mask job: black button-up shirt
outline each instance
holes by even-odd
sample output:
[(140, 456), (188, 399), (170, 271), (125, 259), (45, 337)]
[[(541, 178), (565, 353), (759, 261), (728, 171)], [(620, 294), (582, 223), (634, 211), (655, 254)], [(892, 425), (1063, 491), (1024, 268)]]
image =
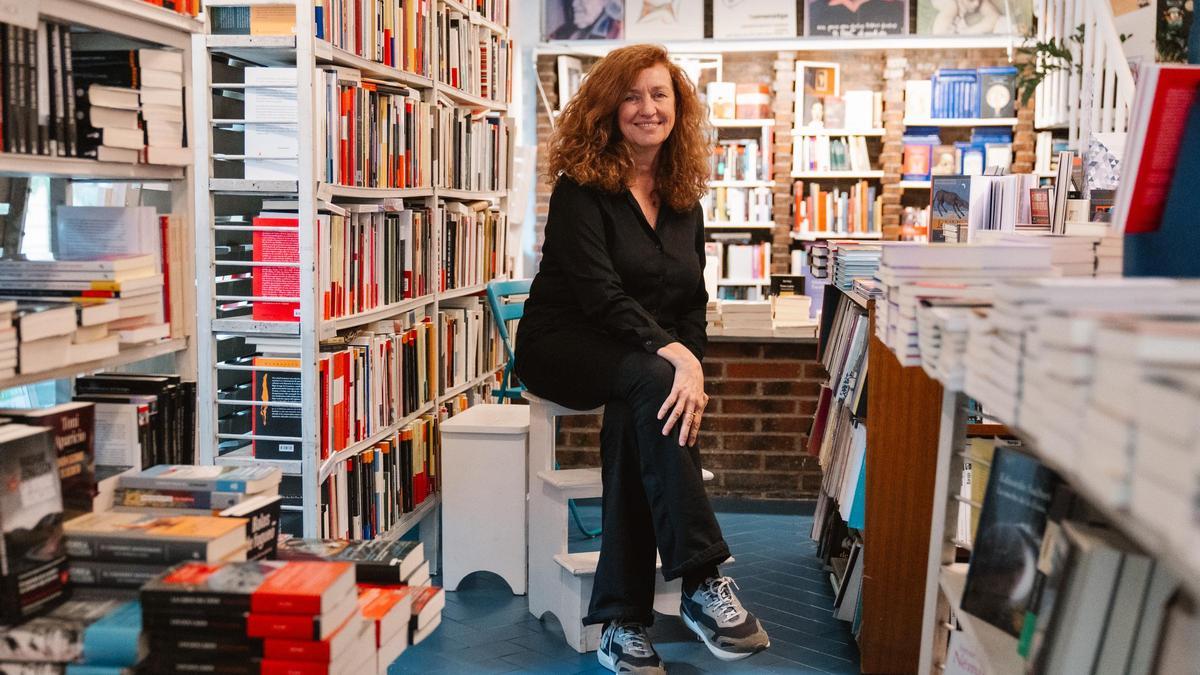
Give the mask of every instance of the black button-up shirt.
[(704, 256), (703, 213), (699, 204), (687, 212), (676, 212), (664, 204), (660, 209), (656, 227), (651, 228), (630, 190), (612, 194), (579, 184), (564, 176), (558, 180), (550, 200), (540, 267), (532, 285), (517, 335), (531, 341), (567, 326), (583, 326), (602, 330), (620, 341), (652, 353), (677, 340), (702, 360), (706, 342), (706, 314), (707, 294), (703, 279)]

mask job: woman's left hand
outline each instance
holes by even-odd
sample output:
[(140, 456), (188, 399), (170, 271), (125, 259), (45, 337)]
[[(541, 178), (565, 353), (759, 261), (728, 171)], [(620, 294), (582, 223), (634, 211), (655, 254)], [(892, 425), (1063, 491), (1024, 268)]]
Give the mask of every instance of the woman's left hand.
[(679, 446), (693, 446), (696, 442), (704, 409), (708, 401), (708, 397), (704, 392), (704, 373), (700, 363), (691, 352), (676, 341), (658, 350), (659, 355), (669, 361), (675, 369), (674, 379), (671, 391), (658, 412), (657, 419), (667, 418), (661, 433), (665, 436), (669, 434), (677, 422), (679, 422)]

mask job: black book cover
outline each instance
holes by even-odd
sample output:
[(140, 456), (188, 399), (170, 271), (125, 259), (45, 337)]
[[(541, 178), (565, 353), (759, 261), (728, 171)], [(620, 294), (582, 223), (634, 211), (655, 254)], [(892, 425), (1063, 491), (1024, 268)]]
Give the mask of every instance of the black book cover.
[(198, 673), (213, 675), (260, 675), (261, 659), (256, 657), (248, 659), (224, 658), (214, 656), (210, 658), (176, 658), (176, 654), (164, 653), (152, 649), (150, 655), (138, 666), (137, 673), (147, 675), (194, 675)]
[(4, 427), (4, 434), (0, 441), (0, 570), (0, 624), (17, 623), (57, 603), (65, 594), (66, 564), (62, 525), (63, 506), (56, 454), (47, 428), (12, 424)]
[(281, 562), (256, 561), (240, 563), (230, 563), (216, 566), (199, 563), (185, 563), (141, 587), (141, 598), (144, 614), (157, 613), (174, 614), (177, 609), (187, 612), (215, 612), (224, 613), (249, 612), (252, 593), (258, 589), (270, 575), (285, 564)]
[(146, 583), (156, 578), (170, 568), (171, 564), (141, 564), (126, 562), (116, 562), (70, 559), (68, 567), (71, 584), (78, 586), (95, 586), (138, 589)]
[[(284, 358), (254, 357), (254, 365), (260, 369), (253, 371), (252, 392), (253, 400), (263, 405), (253, 407), (254, 415), (252, 426), (254, 435), (296, 438), (302, 437), (302, 409), (298, 407), (287, 407), (268, 404), (275, 403), (297, 404), (302, 402), (300, 373), (270, 369), (276, 367), (296, 368), (299, 359)], [(253, 439), (253, 455), (260, 459), (300, 460), (301, 441), (283, 440)]]
[(250, 8), (245, 6), (235, 7), (227, 7), (217, 6), (208, 8), (211, 33), (217, 35), (239, 34), (244, 35), (250, 34)]
[(26, 81), (26, 70), (24, 64), (24, 30), (18, 27), (5, 25), (8, 32), (8, 48), (10, 68), (13, 78), (13, 92), (16, 103), (11, 135), (12, 143), (12, 152), (23, 153), (29, 152), (26, 140), (25, 122), (27, 118), (26, 111), (28, 103)]
[(27, 95), (28, 105), (26, 109), (27, 141), (30, 153), (44, 154), (41, 134), (42, 130), (39, 119), (38, 100), (38, 79), (37, 66), (38, 62), (37, 43), (37, 31), (29, 29), (23, 29), (26, 72)]
[(79, 156), (79, 150), (76, 143), (77, 126), (76, 121), (76, 103), (72, 57), (72, 46), (71, 31), (69, 27), (64, 25), (59, 27), (61, 40), (60, 42), (63, 77), (61, 84), (64, 107), (63, 115), (65, 128), (64, 132), (69, 156)]
[(94, 405), (85, 403), (69, 403), (46, 409), (0, 409), (0, 415), (20, 423), (50, 429), (57, 457), (64, 507), (71, 513), (91, 513), (96, 489), (94, 450)]
[(1037, 562), (1051, 499), (1058, 480), (1055, 474), (1028, 454), (999, 444), (995, 451), (971, 557), (961, 608), (1016, 637), (1020, 635), (1034, 586)]
[(48, 101), (49, 106), (48, 115), (48, 143), (50, 147), (50, 154), (57, 156), (65, 156), (65, 150), (61, 133), (63, 128), (61, 124), (62, 102), (59, 95), (60, 89), (58, 84), (62, 79), (59, 42), (59, 34), (57, 24), (46, 22), (43, 27), (46, 32), (46, 52), (38, 56), (45, 59), (48, 75), (49, 96)]
[(316, 560), (350, 562), (355, 565), (356, 581), (361, 584), (398, 584), (404, 581), (400, 573), (402, 564), (409, 558), (419, 554), (423, 558), (423, 549), (418, 551), (421, 542), (405, 540), (384, 540), (356, 541), (292, 538), (280, 543), (278, 555), (280, 560)]
[(241, 504), (230, 507), (220, 512), (222, 517), (246, 518), (247, 539), (249, 546), (246, 556), (246, 560), (258, 560), (275, 559), (280, 527), (280, 515), (283, 498), (277, 495), (272, 497), (251, 498)]
[(150, 652), (171, 656), (172, 660), (193, 661), (203, 661), (215, 659), (233, 660), (261, 657), (263, 653), (263, 640), (234, 635), (179, 633), (170, 634), (155, 634), (149, 638)]
[(358, 526), (360, 513), (359, 508), (357, 468), (357, 462), (352, 458), (346, 461), (347, 481), (347, 508), (348, 506), (347, 520), (350, 530), (350, 537), (357, 538), (361, 536), (361, 528)]
[(11, 49), (13, 44), (13, 40), (11, 35), (12, 27), (6, 24), (0, 24), (0, 66), (3, 72), (3, 86), (4, 114), (0, 124), (0, 130), (2, 130), (4, 152), (17, 152), (14, 145), (15, 133), (15, 121), (18, 116), (18, 106), (15, 87), (16, 78)]
[(246, 640), (248, 610), (234, 608), (221, 611), (217, 608), (206, 607), (189, 610), (185, 608), (175, 608), (165, 609), (161, 606), (146, 607), (143, 603), (143, 625), (152, 643), (158, 637), (170, 638), (184, 632), (189, 635), (215, 635), (232, 640)]

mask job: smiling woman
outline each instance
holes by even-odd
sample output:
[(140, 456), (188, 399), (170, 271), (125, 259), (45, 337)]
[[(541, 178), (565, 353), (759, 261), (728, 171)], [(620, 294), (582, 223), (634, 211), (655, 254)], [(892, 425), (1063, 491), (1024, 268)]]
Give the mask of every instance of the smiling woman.
[(682, 578), (681, 617), (718, 658), (732, 661), (765, 649), (770, 643), (757, 618), (745, 610), (716, 566), (730, 556), (702, 483), (698, 437), (707, 400), (701, 363), (706, 343), (702, 197), (708, 172), (709, 145), (703, 127), (706, 115), (690, 81), (659, 46), (639, 45), (616, 50), (597, 63), (560, 117), (549, 151), (549, 178), (553, 184), (540, 269), (533, 282), (516, 344), (516, 374), (531, 392), (571, 408), (606, 407), (601, 437), (604, 536), (586, 623), (605, 623), (598, 656), (602, 665), (617, 672), (663, 673), (662, 663), (644, 631), (653, 618), (656, 547), (666, 580)]

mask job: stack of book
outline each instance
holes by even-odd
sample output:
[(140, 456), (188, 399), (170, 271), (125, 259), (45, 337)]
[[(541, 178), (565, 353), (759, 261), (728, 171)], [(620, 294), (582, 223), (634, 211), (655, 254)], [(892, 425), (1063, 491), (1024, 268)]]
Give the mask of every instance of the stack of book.
[(138, 602), (104, 597), (100, 593), (76, 592), (72, 598), (28, 621), (0, 628), (0, 666), (5, 672), (34, 673), (94, 672), (80, 667), (110, 668), (113, 673), (130, 672), (145, 654), (145, 643), (141, 636), (141, 612)]
[(884, 243), (878, 277), (887, 288), (888, 303), (877, 304), (876, 332), (878, 336), (905, 366), (921, 366), (918, 337), (917, 306), (922, 297), (951, 297), (987, 300), (990, 296), (990, 287), (1002, 279), (1047, 276), (1053, 274), (1048, 248), (1022, 245), (996, 244), (927, 246), (918, 244)]
[(85, 51), (77, 46), (71, 55), (80, 121), (79, 142), (83, 154), (96, 153), (97, 158), (133, 162), (140, 160), (152, 164), (188, 165), (194, 160), (184, 144), (183, 93), (183, 65), (182, 52), (160, 49), (107, 50)]
[(409, 643), (415, 645), (423, 641), (440, 625), (442, 618), (442, 611), (445, 605), (445, 591), (439, 587), (426, 585), (414, 588), (414, 595), (412, 603), (412, 614), (409, 626)]
[(861, 278), (873, 278), (878, 268), (881, 254), (881, 246), (877, 244), (867, 244), (844, 241), (830, 241), (830, 248), (833, 258), (833, 282), (838, 288), (849, 291), (853, 288), (855, 280)]
[(507, 215), (484, 200), (468, 204), (456, 201), (445, 201), (440, 204), (442, 217), (441, 248), (439, 290), (443, 291), (480, 285), (493, 278), (503, 268), (505, 251), (504, 247), (507, 230)]
[(810, 315), (812, 301), (810, 297), (803, 295), (771, 295), (772, 323), (776, 335), (788, 335), (793, 334), (812, 335), (811, 330), (815, 325)]
[(965, 361), (968, 339), (968, 329), (970, 320), (977, 310), (990, 307), (991, 303), (985, 300), (971, 300), (956, 298), (927, 298), (921, 300), (917, 308), (918, 326), (918, 344), (922, 368), (930, 377), (939, 381), (948, 389), (962, 391), (965, 378)]
[(426, 414), (355, 455), (338, 462), (328, 470), (328, 476), (321, 484), (322, 517), (320, 523), (322, 537), (354, 540), (371, 540), (384, 535), (408, 513), (424, 502), (437, 488), (437, 469), (440, 452), (434, 416)]
[(99, 373), (95, 375), (75, 378), (75, 400), (95, 403), (96, 432), (94, 446), (97, 463), (110, 466), (150, 467), (159, 464), (183, 464), (195, 461), (194, 428), (196, 417), (196, 382), (185, 381), (176, 374)]
[(393, 587), (368, 586), (360, 584), (358, 588), (358, 601), (360, 613), (369, 625), (368, 630), (373, 633), (375, 648), (377, 652), (378, 674), (384, 675), (389, 671), (389, 667), (403, 654), (409, 643), (409, 626), (413, 617), (412, 606), (416, 589), (407, 586)]
[(353, 541), (338, 539), (313, 539), (293, 537), (285, 537), (278, 546), (277, 559), (291, 561), (319, 561), (352, 563), (355, 567), (356, 583), (374, 585), (397, 585), (418, 586), (428, 584), (430, 577), (428, 562), (425, 558), (423, 545), (420, 541), (396, 540)]
[(1095, 246), (1096, 264), (1095, 277), (1121, 277), (1123, 272), (1124, 250), (1124, 239), (1121, 234), (1110, 231), (1101, 236)]
[(883, 297), (884, 293), (884, 289), (874, 277), (868, 278), (860, 277), (854, 279), (852, 292), (860, 298), (865, 301), (875, 300)]
[(708, 335), (719, 335), (723, 334), (722, 306), (723, 302), (715, 299), (711, 299), (707, 302), (706, 309), (706, 330)]
[(65, 540), (71, 581), (75, 585), (138, 588), (180, 562), (197, 561), (212, 564), (225, 561), (245, 560), (248, 546), (246, 519), (205, 516), (159, 516), (134, 512), (87, 513), (64, 523)]
[(377, 672), (374, 630), (359, 612), (352, 563), (259, 561), (213, 565), (186, 562), (147, 584), (140, 590), (144, 624), (151, 650), (144, 663), (153, 673), (211, 672), (256, 674), (262, 672), (346, 673)]
[(724, 332), (729, 335), (750, 336), (774, 336), (772, 321), (771, 303), (758, 301), (732, 301), (728, 300), (722, 302), (722, 308), (721, 313)]

